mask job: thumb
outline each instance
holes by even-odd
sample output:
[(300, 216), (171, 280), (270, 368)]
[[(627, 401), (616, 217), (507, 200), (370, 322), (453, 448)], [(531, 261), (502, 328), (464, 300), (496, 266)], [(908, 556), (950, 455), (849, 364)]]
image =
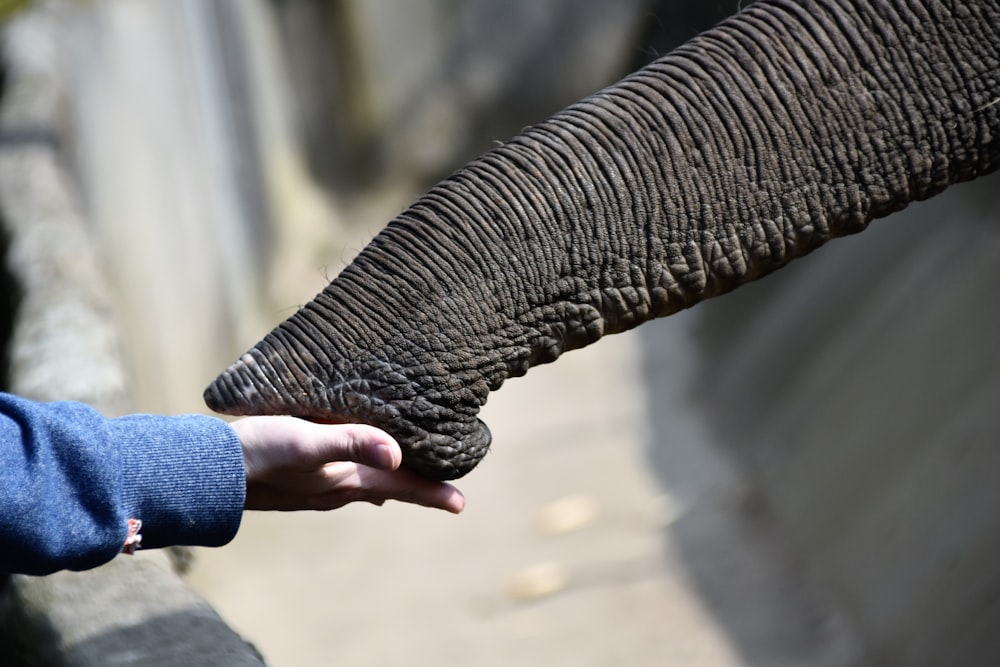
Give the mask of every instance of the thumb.
[(378, 428), (363, 424), (340, 424), (332, 425), (314, 424), (311, 435), (309, 447), (318, 464), (336, 461), (350, 461), (382, 470), (396, 470), (402, 461), (402, 452), (397, 442), (390, 435)]

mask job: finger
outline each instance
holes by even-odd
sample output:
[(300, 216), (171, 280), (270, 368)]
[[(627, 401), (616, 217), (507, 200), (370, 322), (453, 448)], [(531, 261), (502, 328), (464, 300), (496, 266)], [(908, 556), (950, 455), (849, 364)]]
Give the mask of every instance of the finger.
[(389, 472), (371, 470), (367, 471), (360, 470), (361, 486), (360, 493), (369, 498), (374, 497), (420, 505), (427, 507), (442, 509), (457, 514), (464, 510), (465, 497), (456, 487), (447, 483), (430, 481), (404, 470)]
[(329, 462), (346, 461), (363, 464), (381, 470), (394, 470), (401, 464), (402, 453), (398, 444), (389, 434), (373, 426), (361, 424), (344, 424), (332, 425), (312, 424), (309, 433), (309, 439), (302, 444), (307, 458), (314, 465), (321, 465)]
[(311, 471), (262, 482), (248, 484), (245, 509), (278, 510), (309, 509), (318, 510), (331, 510), (358, 501), (382, 505), (387, 499), (445, 510), (457, 514), (464, 509), (465, 499), (459, 490), (450, 484), (426, 480), (404, 470), (386, 471), (347, 462), (335, 462)]
[(459, 514), (464, 510), (466, 501), (464, 495), (455, 487), (449, 484), (442, 484), (440, 490), (435, 493), (432, 502), (423, 502), (417, 503), (427, 507), (442, 509), (454, 514)]
[(444, 488), (434, 491), (405, 491), (401, 492), (383, 491), (336, 490), (321, 494), (297, 494), (264, 486), (248, 490), (245, 509), (250, 510), (292, 511), (303, 510), (325, 511), (338, 509), (353, 502), (366, 502), (380, 507), (388, 500), (420, 505), (425, 507), (444, 510), (454, 514), (462, 513), (465, 505), (465, 498), (458, 489), (446, 484), (441, 484)]

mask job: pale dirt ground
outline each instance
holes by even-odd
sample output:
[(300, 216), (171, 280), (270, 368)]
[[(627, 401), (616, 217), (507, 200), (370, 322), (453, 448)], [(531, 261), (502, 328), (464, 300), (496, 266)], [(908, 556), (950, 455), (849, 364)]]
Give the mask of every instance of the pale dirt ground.
[(237, 539), (224, 549), (199, 550), (191, 581), (238, 631), (255, 644), (273, 667), (316, 665), (691, 665), (708, 666), (741, 664), (696, 593), (671, 542), (669, 526), (683, 511), (679, 500), (657, 488), (642, 451), (648, 425), (636, 335), (622, 335), (565, 356), (556, 365), (537, 368), (493, 394), (482, 415), (494, 432), (493, 450), (477, 470), (458, 484), (469, 501), (461, 517), (399, 504), (379, 508), (359, 505), (326, 514), (249, 514)]

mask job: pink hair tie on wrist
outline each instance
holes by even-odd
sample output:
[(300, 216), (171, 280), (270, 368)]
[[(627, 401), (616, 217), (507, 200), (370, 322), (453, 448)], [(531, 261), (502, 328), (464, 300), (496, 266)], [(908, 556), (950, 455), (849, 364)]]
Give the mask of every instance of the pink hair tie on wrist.
[(128, 530), (127, 537), (120, 552), (131, 555), (135, 553), (141, 546), (142, 537), (140, 533), (142, 522), (138, 519), (127, 519)]

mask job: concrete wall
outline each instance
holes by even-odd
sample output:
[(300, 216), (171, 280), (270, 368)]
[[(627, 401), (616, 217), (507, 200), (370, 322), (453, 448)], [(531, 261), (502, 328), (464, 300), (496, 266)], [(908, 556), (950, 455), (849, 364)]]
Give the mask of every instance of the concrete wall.
[[(3, 389), (38, 400), (79, 400), (110, 413), (129, 410), (131, 404), (108, 283), (102, 272), (100, 255), (82, 216), (72, 175), (65, 170), (66, 156), (60, 149), (65, 139), (59, 115), (65, 92), (53, 61), (56, 14), (38, 8), (6, 26), (3, 32), (4, 91), (0, 107), (0, 218), (4, 267), (2, 284), (4, 295), (0, 317), (6, 364)], [(223, 622), (216, 612), (179, 577), (166, 551), (116, 559), (107, 565), (85, 573), (62, 572), (48, 577), (0, 576), (0, 654), (4, 665), (153, 665), (179, 667), (195, 664), (262, 665), (260, 655)]]
[[(690, 410), (707, 426), (701, 442), (737, 463), (756, 489), (758, 509), (854, 627), (878, 665), (996, 664), (1000, 659), (1000, 643), (992, 630), (1000, 620), (995, 594), (1000, 588), (1000, 534), (995, 530), (1000, 516), (1000, 412), (1000, 353), (995, 343), (1000, 321), (994, 287), (1000, 279), (1000, 176), (992, 175), (913, 206), (857, 236), (836, 242), (774, 276), (692, 311), (688, 348), (681, 352), (696, 360), (686, 381), (687, 400), (678, 409), (664, 411), (656, 429), (666, 434), (678, 425), (670, 416)], [(651, 456), (667, 485), (674, 481), (666, 435)], [(651, 359), (663, 353), (653, 328), (640, 332)], [(678, 379), (659, 376), (650, 364), (650, 397)], [(699, 578), (709, 592), (714, 587), (710, 571)]]

